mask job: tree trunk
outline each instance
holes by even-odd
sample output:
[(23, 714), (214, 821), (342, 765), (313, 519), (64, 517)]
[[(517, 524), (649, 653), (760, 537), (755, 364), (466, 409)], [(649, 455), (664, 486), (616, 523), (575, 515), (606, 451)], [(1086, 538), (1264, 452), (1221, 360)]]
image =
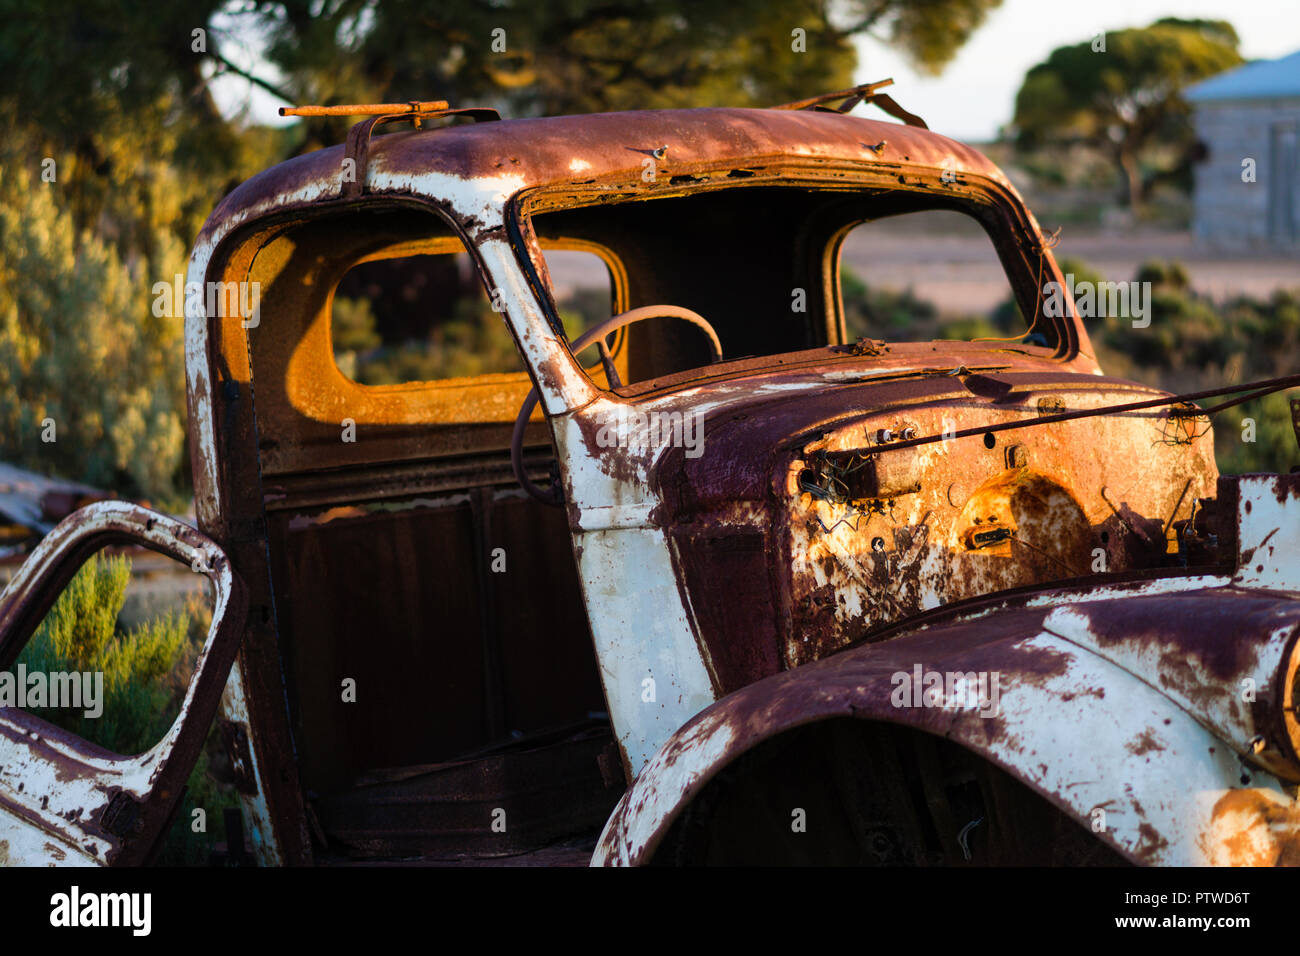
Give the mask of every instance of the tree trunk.
[(1143, 184), (1136, 153), (1126, 149), (1120, 149), (1118, 156), (1118, 161), (1126, 179), (1128, 204), (1135, 217), (1139, 214), (1143, 204), (1144, 197)]

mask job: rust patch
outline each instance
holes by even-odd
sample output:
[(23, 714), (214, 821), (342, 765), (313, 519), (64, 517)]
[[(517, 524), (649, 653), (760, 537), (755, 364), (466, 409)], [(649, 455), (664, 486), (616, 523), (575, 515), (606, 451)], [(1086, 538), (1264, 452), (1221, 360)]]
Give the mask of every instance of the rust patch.
[(1144, 731), (1133, 740), (1126, 744), (1126, 749), (1137, 757), (1151, 752), (1165, 750), (1164, 746), (1155, 736), (1150, 729)]
[(1227, 792), (1217, 801), (1212, 811), (1210, 828), (1199, 840), (1208, 861), (1215, 865), (1242, 866), (1300, 866), (1300, 812), (1292, 804), (1284, 804), (1256, 789), (1235, 789)]

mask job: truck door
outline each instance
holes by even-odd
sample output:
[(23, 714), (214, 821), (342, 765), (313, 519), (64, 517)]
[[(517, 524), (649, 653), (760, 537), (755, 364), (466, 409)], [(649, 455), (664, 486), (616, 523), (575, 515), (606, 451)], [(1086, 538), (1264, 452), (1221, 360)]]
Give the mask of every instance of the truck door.
[(166, 826), (199, 755), (234, 658), (246, 614), (245, 589), (222, 550), (202, 533), (169, 517), (123, 501), (105, 501), (77, 510), (52, 530), (19, 569), (0, 598), (0, 669), (11, 667), (45, 615), (86, 558), (107, 545), (139, 545), (181, 561), (210, 580), (213, 590), (213, 617), (176, 719), (155, 746), (136, 756), (117, 755), (13, 706), (0, 707), (0, 865), (135, 865), (145, 862)]

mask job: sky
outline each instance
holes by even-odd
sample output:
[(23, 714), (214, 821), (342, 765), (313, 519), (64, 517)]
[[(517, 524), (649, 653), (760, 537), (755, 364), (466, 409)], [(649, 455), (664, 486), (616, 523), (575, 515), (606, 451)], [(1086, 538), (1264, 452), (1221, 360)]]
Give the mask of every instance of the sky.
[[(873, 38), (859, 38), (856, 81), (860, 83), (892, 76), (896, 84), (886, 90), (906, 109), (921, 116), (933, 130), (963, 141), (986, 142), (996, 137), (999, 127), (1010, 122), (1015, 96), (1026, 72), (1058, 47), (1091, 40), (1097, 32), (1145, 26), (1162, 17), (1225, 19), (1233, 25), (1241, 38), (1240, 52), (1247, 59), (1273, 59), (1300, 50), (1300, 0), (1177, 0), (1004, 0), (938, 77), (924, 76), (909, 66), (903, 56)], [(858, 107), (864, 115), (875, 108)]]
[[(1227, 19), (1241, 35), (1241, 52), (1246, 59), (1273, 59), (1300, 50), (1300, 0), (1088, 0), (1004, 0), (937, 78), (917, 73), (899, 53), (872, 37), (859, 37), (856, 83), (892, 77), (896, 83), (887, 91), (905, 108), (923, 117), (932, 129), (956, 139), (979, 143), (996, 138), (999, 127), (1010, 122), (1016, 94), (1026, 72), (1057, 47), (1090, 40), (1097, 32), (1145, 26), (1164, 16)], [(231, 113), (247, 105), (252, 121), (280, 125), (294, 120), (277, 117), (278, 100), (234, 76), (219, 78), (213, 88), (221, 107)], [(238, 64), (275, 78), (274, 73), (258, 55), (257, 38), (245, 35), (245, 44), (229, 51)], [(875, 108), (859, 106), (858, 111), (869, 115)]]

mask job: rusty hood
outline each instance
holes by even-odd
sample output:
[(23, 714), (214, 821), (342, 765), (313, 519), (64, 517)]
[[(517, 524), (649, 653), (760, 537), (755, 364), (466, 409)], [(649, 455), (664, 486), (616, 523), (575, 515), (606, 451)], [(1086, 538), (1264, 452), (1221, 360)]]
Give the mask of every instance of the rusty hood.
[[(634, 476), (654, 493), (650, 523), (667, 531), (673, 558), (722, 694), (835, 652), (862, 637), (931, 608), (991, 593), (1087, 576), (1101, 554), (1111, 572), (1157, 566), (1166, 556), (1165, 528), (1190, 515), (1195, 499), (1211, 495), (1216, 474), (1209, 443), (1177, 444), (1160, 440), (1169, 426), (1166, 408), (1037, 425), (1045, 411), (1088, 411), (1165, 394), (1140, 385), (1085, 372), (1043, 356), (958, 343), (926, 343), (879, 360), (834, 355), (812, 367), (798, 367), (792, 355), (786, 368), (732, 375), (647, 399), (641, 407), (651, 413), (701, 417), (700, 443), (647, 451)], [(956, 427), (1000, 424), (1018, 426), (982, 441), (979, 435), (893, 452), (884, 436), (939, 436)], [(831, 486), (824, 471), (832, 459), (849, 463)], [(603, 464), (628, 465), (622, 449), (604, 449)], [(988, 528), (1006, 536), (988, 547), (975, 537)], [(736, 579), (757, 584), (738, 599)]]

